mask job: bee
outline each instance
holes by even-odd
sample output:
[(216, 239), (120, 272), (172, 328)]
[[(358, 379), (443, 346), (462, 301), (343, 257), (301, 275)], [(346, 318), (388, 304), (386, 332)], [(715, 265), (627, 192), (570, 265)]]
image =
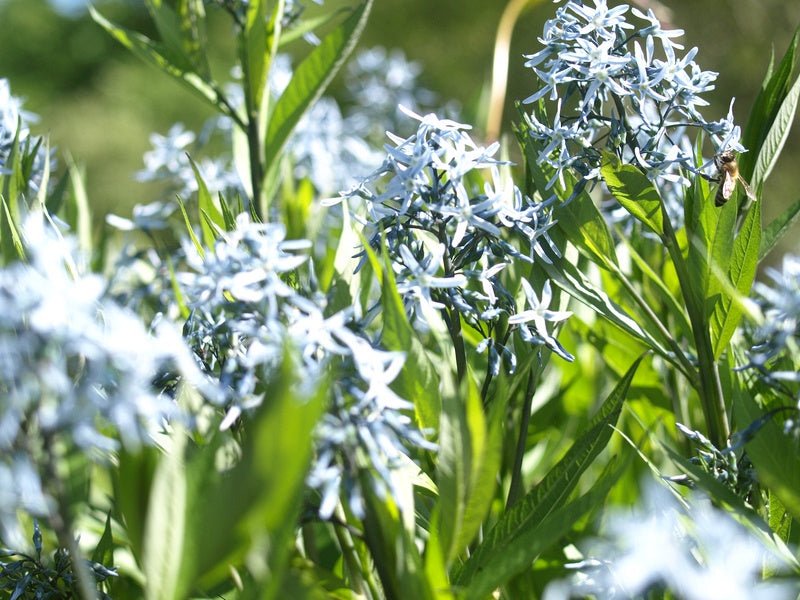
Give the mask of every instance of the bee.
[(715, 199), (715, 206), (720, 207), (726, 203), (732, 195), (735, 189), (737, 181), (741, 183), (748, 197), (752, 201), (756, 201), (756, 196), (752, 189), (740, 174), (734, 150), (726, 150), (714, 156), (714, 162), (718, 172), (717, 179), (719, 186)]

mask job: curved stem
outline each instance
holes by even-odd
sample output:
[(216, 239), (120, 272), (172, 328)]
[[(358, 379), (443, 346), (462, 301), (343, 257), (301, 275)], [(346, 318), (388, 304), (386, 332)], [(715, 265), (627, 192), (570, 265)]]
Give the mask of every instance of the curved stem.
[(488, 140), (498, 140), (500, 134), (503, 110), (507, 89), (509, 58), (511, 37), (515, 26), (520, 16), (525, 8), (539, 3), (543, 0), (511, 0), (504, 10), (499, 23), (495, 40), (492, 71), (489, 105), (487, 113), (486, 136)]
[(60, 546), (68, 551), (79, 594), (80, 600), (97, 600), (97, 595), (96, 583), (84, 560), (76, 539), (72, 531), (69, 515), (69, 510), (63, 499), (64, 493), (62, 480), (58, 474), (50, 437), (45, 437), (43, 444), (47, 459), (44, 469), (56, 506), (48, 516), (48, 521), (58, 540)]
[(245, 110), (246, 114), (244, 122), (237, 121), (244, 131), (247, 137), (250, 180), (252, 196), (252, 207), (258, 217), (263, 221), (267, 221), (269, 217), (266, 208), (266, 203), (262, 195), (262, 188), (264, 176), (264, 164), (262, 152), (262, 142), (259, 125), (259, 106), (253, 94), (250, 66), (250, 58), (248, 46), (244, 30), (239, 31), (239, 58), (243, 76), (242, 86), (244, 92)]

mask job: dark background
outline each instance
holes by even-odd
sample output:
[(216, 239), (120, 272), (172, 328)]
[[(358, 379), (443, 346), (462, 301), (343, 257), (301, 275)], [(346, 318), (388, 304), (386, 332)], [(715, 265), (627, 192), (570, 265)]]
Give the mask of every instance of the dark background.
[[(131, 56), (83, 13), (74, 18), (57, 14), (45, 0), (0, 0), (0, 76), (10, 79), (13, 94), (26, 98), (25, 108), (42, 116), (35, 132), (50, 133), (53, 143), (87, 166), (89, 196), (98, 218), (108, 211), (126, 214), (133, 203), (151, 201), (159, 194), (156, 187), (133, 182), (133, 174), (142, 167), (142, 153), (148, 149), (150, 132), (164, 133), (176, 120), (197, 129), (210, 114), (204, 105), (175, 82)], [(489, 80), (495, 31), (506, 2), (498, 0), (377, 0), (361, 46), (381, 45), (401, 48), (408, 57), (423, 64), (422, 83), (446, 99), (458, 99), (464, 108), (465, 119), (474, 122), (478, 138), (482, 124), (481, 99)], [(704, 116), (711, 121), (724, 117), (731, 97), (736, 96), (735, 117), (743, 126), (773, 50), (780, 59), (800, 21), (800, 2), (780, 0), (667, 0), (663, 3), (673, 12), (673, 26), (686, 30), (683, 45), (701, 47), (695, 60), (705, 69), (720, 72), (716, 90), (708, 96), (712, 106), (704, 108)], [(555, 6), (548, 0), (542, 1), (522, 15), (513, 39), (505, 129), (509, 131), (514, 100), (528, 96), (536, 86), (532, 72), (522, 67), (522, 55), (536, 51), (543, 22), (554, 14)], [(782, 206), (800, 197), (800, 130), (796, 121), (780, 163), (767, 184), (764, 196), (766, 218), (772, 218)], [(108, 17), (132, 29), (153, 32), (141, 0), (98, 0), (94, 3)], [(219, 49), (217, 76), (222, 80), (233, 48), (230, 23), (219, 13), (213, 18), (209, 37)], [(344, 0), (326, 0), (326, 9), (351, 3)], [(303, 41), (291, 49), (298, 55), (308, 50)], [(798, 251), (800, 243), (793, 243), (783, 249)]]

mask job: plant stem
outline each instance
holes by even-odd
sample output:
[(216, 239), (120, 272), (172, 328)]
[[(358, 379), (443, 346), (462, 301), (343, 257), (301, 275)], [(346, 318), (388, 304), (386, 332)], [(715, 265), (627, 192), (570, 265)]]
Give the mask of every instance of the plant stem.
[(696, 389), (699, 385), (699, 381), (692, 364), (686, 356), (679, 345), (649, 305), (634, 287), (622, 271), (611, 261), (607, 261), (607, 266), (617, 275), (618, 279), (659, 332), (667, 343), (675, 356), (676, 362), (667, 356), (664, 357), (677, 367)]
[(77, 584), (79, 597), (83, 600), (97, 600), (96, 583), (84, 560), (77, 542), (73, 534), (69, 516), (69, 510), (63, 499), (64, 491), (62, 481), (58, 474), (55, 462), (55, 452), (50, 438), (45, 436), (43, 443), (45, 453), (48, 458), (44, 467), (51, 492), (56, 502), (56, 507), (48, 516), (48, 521), (56, 536), (60, 546), (68, 551), (72, 568)]
[(246, 114), (246, 127), (245, 132), (248, 142), (248, 151), (250, 180), (252, 191), (252, 207), (256, 215), (264, 222), (269, 220), (268, 210), (266, 199), (262, 197), (262, 186), (264, 175), (264, 169), (262, 151), (262, 143), (259, 126), (259, 107), (252, 93), (252, 84), (249, 66), (249, 55), (246, 40), (242, 39), (240, 34), (240, 60), (243, 73), (243, 85)]
[(533, 397), (535, 390), (536, 370), (532, 368), (529, 370), (526, 390), (524, 398), (519, 435), (516, 448), (512, 472), (512, 476), (506, 506), (507, 510), (516, 503), (522, 496), (524, 491), (522, 479), (522, 465), (527, 443), (527, 437), (530, 423)]
[(699, 393), (702, 408), (708, 429), (710, 441), (718, 448), (726, 447), (730, 436), (730, 428), (727, 416), (718, 365), (714, 358), (707, 319), (704, 308), (702, 295), (696, 290), (690, 277), (674, 231), (662, 203), (664, 230), (662, 238), (672, 259), (688, 311), (698, 359)]
[[(363, 595), (367, 598), (372, 599), (381, 597), (377, 594), (377, 588), (371, 578), (369, 570), (363, 567), (360, 561), (351, 534), (344, 525), (334, 524), (333, 526), (336, 537), (342, 552), (343, 558), (348, 568), (350, 575), (351, 583), (356, 594)], [(334, 515), (339, 523), (346, 523), (346, 515), (340, 502), (334, 511)], [(364, 584), (370, 589), (365, 589)]]
[(452, 340), (455, 354), (457, 371), (457, 380), (460, 385), (463, 382), (466, 376), (467, 369), (466, 352), (461, 329), (460, 315), (457, 310), (448, 310), (444, 312), (445, 321), (447, 325), (450, 336)]
[(520, 16), (525, 8), (534, 6), (543, 0), (510, 0), (501, 17), (495, 39), (489, 104), (487, 113), (486, 136), (488, 140), (497, 140), (500, 134), (503, 110), (506, 98), (509, 62), (510, 44), (514, 28)]

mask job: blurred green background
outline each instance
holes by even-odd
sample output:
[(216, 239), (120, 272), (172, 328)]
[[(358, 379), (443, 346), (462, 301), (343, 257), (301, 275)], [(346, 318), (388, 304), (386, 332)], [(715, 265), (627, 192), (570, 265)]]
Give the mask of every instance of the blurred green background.
[[(155, 200), (159, 188), (135, 182), (132, 175), (142, 167), (142, 153), (148, 149), (150, 132), (164, 133), (176, 120), (196, 129), (210, 115), (206, 107), (170, 79), (134, 58), (95, 25), (83, 10), (69, 17), (58, 13), (44, 0), (0, 0), (0, 76), (10, 79), (13, 94), (26, 98), (25, 108), (42, 116), (39, 124), (33, 128), (38, 133), (49, 133), (54, 144), (86, 166), (90, 196), (97, 218), (108, 212), (127, 214), (132, 203)], [(466, 119), (475, 119), (489, 77), (496, 29), (506, 2), (502, 0), (377, 0), (361, 45), (397, 47), (423, 65), (422, 83), (446, 99), (457, 99), (465, 107)], [(703, 113), (711, 121), (725, 116), (731, 96), (736, 96), (735, 117), (743, 126), (773, 50), (780, 58), (800, 21), (800, 1), (775, 0), (667, 0), (663, 3), (672, 13), (672, 26), (685, 29), (684, 45), (701, 47), (696, 60), (703, 68), (720, 72), (717, 87)], [(509, 87), (504, 126), (509, 131), (514, 100), (526, 97), (536, 88), (532, 72), (522, 67), (522, 54), (536, 52), (543, 22), (556, 10), (550, 0), (545, 0), (523, 14), (512, 41)], [(796, 122), (781, 160), (764, 193), (765, 215), (770, 220), (782, 206), (800, 196), (800, 125)], [(130, 28), (153, 33), (142, 0), (96, 0), (94, 4), (108, 17)], [(219, 61), (222, 66), (232, 50), (231, 27), (223, 15), (215, 13), (209, 37), (220, 47)], [(326, 0), (326, 8), (352, 3), (345, 0)], [(307, 51), (303, 41), (293, 48), (297, 54)], [(800, 243), (794, 242), (782, 250), (800, 250)], [(223, 80), (227, 68), (218, 68), (217, 75)], [(477, 121), (477, 138), (482, 125)]]

